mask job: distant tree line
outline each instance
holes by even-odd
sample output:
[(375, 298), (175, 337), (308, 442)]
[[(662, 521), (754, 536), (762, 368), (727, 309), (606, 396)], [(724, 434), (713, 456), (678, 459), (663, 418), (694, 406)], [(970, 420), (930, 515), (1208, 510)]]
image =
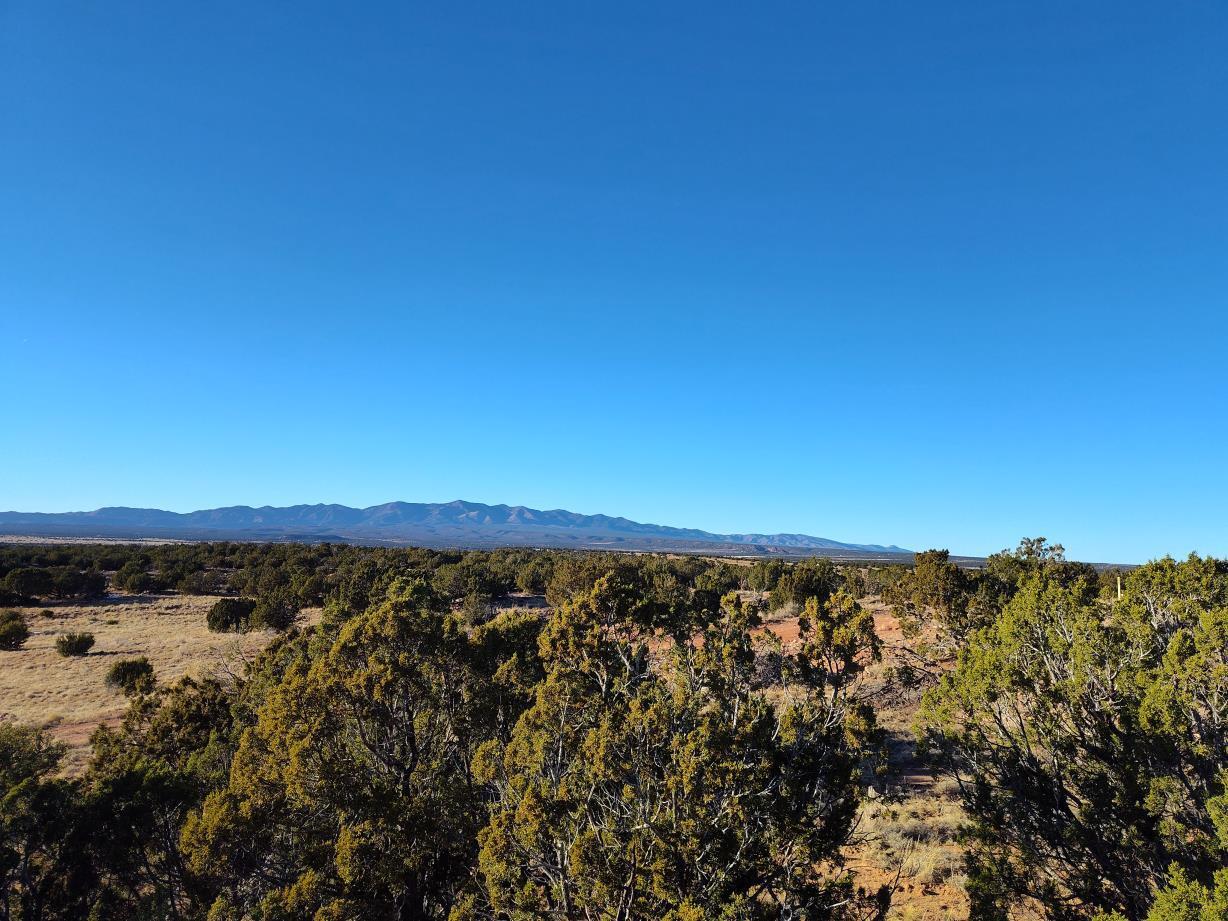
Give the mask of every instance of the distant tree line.
[[(842, 586), (857, 595), (872, 594), (875, 586), (866, 586), (869, 571), (821, 559), (798, 562), (763, 561), (750, 564), (699, 557), (508, 549), (485, 551), (430, 550), (419, 548), (376, 548), (333, 544), (217, 542), (155, 545), (80, 544), (12, 545), (0, 548), (0, 604), (17, 605), (52, 600), (89, 600), (110, 592), (132, 594), (167, 592), (242, 599), (238, 605), (220, 605), (213, 620), (218, 629), (238, 630), (267, 625), (282, 630), (303, 607), (327, 607), (332, 617), (345, 617), (366, 609), (397, 578), (421, 579), (429, 584), (436, 596), (474, 625), (493, 615), (499, 601), (515, 593), (541, 596), (555, 608), (609, 572), (634, 581), (649, 596), (664, 605), (715, 605), (731, 590), (756, 591), (777, 608), (794, 605), (803, 597), (826, 597)], [(240, 614), (247, 603), (257, 606)]]

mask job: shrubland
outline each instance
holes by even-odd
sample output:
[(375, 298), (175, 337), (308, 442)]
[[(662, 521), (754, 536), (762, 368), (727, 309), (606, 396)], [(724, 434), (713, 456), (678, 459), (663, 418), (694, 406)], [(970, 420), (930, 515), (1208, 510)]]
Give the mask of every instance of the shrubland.
[[(914, 567), (885, 567), (522, 550), (471, 552), (284, 544), (10, 547), (0, 549), (0, 578), (18, 603), (68, 604), (38, 572), (77, 573), (118, 592), (203, 594), (211, 630), (273, 629), (271, 643), (241, 671), (160, 683), (147, 659), (116, 660), (106, 678), (129, 696), (123, 721), (94, 732), (88, 768), (72, 777), (60, 771), (64, 750), (38, 729), (0, 722), (0, 920), (14, 919), (585, 919), (867, 919), (886, 916), (901, 877), (925, 886), (964, 885), (973, 917), (1108, 921), (1208, 921), (1225, 917), (1227, 898), (1228, 563), (1211, 559), (1161, 560), (1119, 574), (1067, 561), (1060, 547), (1036, 539), (991, 557), (979, 571), (957, 567), (943, 550), (918, 554)], [(889, 743), (943, 780), (926, 799), (902, 799), (883, 778)], [(886, 735), (878, 717), (902, 694), (916, 717), (916, 744)], [(866, 598), (906, 628), (888, 664)], [(868, 884), (855, 871), (868, 834), (891, 873)], [(297, 618), (301, 607), (323, 607), (309, 627)], [(764, 626), (788, 622), (787, 640)]]

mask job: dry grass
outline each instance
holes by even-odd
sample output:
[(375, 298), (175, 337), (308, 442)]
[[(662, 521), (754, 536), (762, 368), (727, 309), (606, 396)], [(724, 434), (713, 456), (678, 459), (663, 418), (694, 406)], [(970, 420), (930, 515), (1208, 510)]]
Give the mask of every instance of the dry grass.
[[(171, 682), (186, 674), (201, 675), (228, 670), (236, 673), (271, 640), (273, 633), (221, 634), (208, 632), (204, 616), (215, 598), (192, 596), (113, 597), (98, 604), (61, 604), (19, 609), (25, 613), (32, 635), (20, 651), (0, 651), (0, 718), (44, 727), (70, 747), (65, 772), (78, 773), (88, 760), (88, 738), (99, 723), (117, 724), (128, 706), (122, 692), (104, 686), (106, 671), (119, 659), (147, 655), (160, 682)], [(54, 649), (57, 635), (71, 632), (91, 632), (97, 640), (89, 656), (61, 658)], [(308, 612), (308, 622), (318, 618), (318, 612)]]
[(903, 921), (957, 921), (968, 918), (969, 909), (963, 872), (964, 847), (955, 840), (966, 819), (953, 783), (934, 779), (917, 755), (913, 725), (920, 705), (921, 687), (896, 687), (891, 674), (904, 662), (914, 641), (904, 637), (899, 622), (889, 608), (876, 599), (863, 599), (862, 604), (874, 613), (876, 630), (883, 645), (883, 661), (869, 667), (866, 677), (875, 702), (879, 724), (887, 734), (889, 754), (886, 774), (875, 781), (876, 798), (866, 798), (861, 807), (852, 857), (858, 884), (869, 887), (897, 882), (889, 917)]
[(899, 801), (868, 800), (863, 804), (859, 818), (854, 864), (858, 884), (869, 886), (889, 883), (899, 875), (890, 917), (918, 921), (952, 921), (968, 917), (967, 897), (964, 889), (963, 848), (954, 840), (965, 817), (958, 802), (942, 793), (919, 792), (907, 795)]
[(959, 875), (962, 864), (962, 850), (956, 842), (957, 832), (966, 818), (957, 802), (929, 795), (912, 796), (899, 803), (868, 802), (863, 805), (860, 829), (866, 840), (863, 855), (885, 869), (903, 868), (901, 877), (921, 885), (942, 885)]

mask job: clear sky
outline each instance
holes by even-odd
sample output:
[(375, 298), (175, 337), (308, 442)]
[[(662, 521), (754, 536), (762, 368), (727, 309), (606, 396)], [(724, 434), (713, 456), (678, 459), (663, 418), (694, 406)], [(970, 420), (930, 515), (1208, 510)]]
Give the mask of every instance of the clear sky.
[(0, 15), (0, 508), (54, 512), (124, 504), (183, 510), (229, 504), (476, 500), (595, 512), (719, 531), (798, 531), (845, 540), (985, 553), (1043, 534), (1083, 559), (1132, 561), (1195, 550), (1228, 556), (1228, 4), (1209, 2), (918, 2), (129, 3), (4, 0)]

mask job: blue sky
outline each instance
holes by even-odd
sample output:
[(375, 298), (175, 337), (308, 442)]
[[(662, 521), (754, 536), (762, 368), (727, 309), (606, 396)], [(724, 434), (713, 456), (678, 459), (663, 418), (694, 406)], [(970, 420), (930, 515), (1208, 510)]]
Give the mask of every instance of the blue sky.
[(1222, 3), (742, 3), (149, 4), (10, 1), (0, 6), (0, 378), (6, 398), (0, 437), (0, 508), (57, 511), (121, 504), (185, 510), (227, 504), (475, 500), (575, 509), (719, 531), (799, 531), (847, 540), (985, 553), (1043, 534), (1083, 559), (1132, 561), (1195, 550), (1228, 556), (1228, 6)]

